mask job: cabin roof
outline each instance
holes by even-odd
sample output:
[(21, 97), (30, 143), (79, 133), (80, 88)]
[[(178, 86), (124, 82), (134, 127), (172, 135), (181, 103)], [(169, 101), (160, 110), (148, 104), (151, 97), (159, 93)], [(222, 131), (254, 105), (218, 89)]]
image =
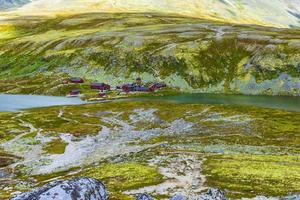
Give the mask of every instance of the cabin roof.
[(91, 85), (96, 86), (106, 86), (108, 84), (95, 82), (93, 83), (91, 83)]
[(77, 77), (72, 77), (68, 80), (75, 81), (82, 81), (84, 79)]

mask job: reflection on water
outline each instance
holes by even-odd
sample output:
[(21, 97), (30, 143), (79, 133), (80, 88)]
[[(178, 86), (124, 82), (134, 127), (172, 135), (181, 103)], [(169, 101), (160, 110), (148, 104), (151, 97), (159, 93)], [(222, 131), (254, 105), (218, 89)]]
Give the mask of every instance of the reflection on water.
[(0, 94), (0, 111), (16, 111), (21, 109), (25, 109), (39, 107), (43, 107), (61, 105), (76, 105), (86, 103), (78, 98), (55, 97), (49, 96), (26, 95), (16, 95)]
[(152, 97), (134, 98), (134, 100), (147, 100), (168, 101), (178, 103), (185, 103), (208, 104), (218, 104), (231, 105), (254, 106), (268, 108), (282, 109), (292, 111), (300, 112), (300, 97), (273, 96), (258, 96), (236, 95), (212, 94), (179, 94), (181, 95), (176, 95), (160, 97)]
[[(152, 100), (157, 101), (163, 101), (179, 103), (207, 104), (218, 104), (231, 105), (252, 106), (268, 108), (282, 109), (292, 111), (300, 112), (300, 97), (271, 96), (258, 96), (236, 95), (212, 94), (181, 94), (177, 95), (167, 96), (139, 97), (127, 99), (125, 101), (131, 100), (138, 101)], [(41, 107), (53, 106), (60, 105), (75, 105), (87, 103), (77, 98), (55, 97), (48, 96), (26, 95), (14, 95), (0, 94), (0, 111), (16, 111), (22, 109)]]

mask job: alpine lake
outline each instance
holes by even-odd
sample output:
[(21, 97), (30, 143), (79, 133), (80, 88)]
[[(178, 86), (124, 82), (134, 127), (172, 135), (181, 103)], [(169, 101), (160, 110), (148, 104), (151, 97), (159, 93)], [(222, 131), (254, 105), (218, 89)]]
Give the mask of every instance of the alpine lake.
[[(270, 197), (279, 197), (300, 193), (300, 97), (282, 97), (194, 94), (181, 94), (169, 96), (132, 98), (87, 104), (77, 99), (69, 100), (59, 97), (49, 97), (0, 95), (1, 108), (0, 115), (0, 199), (7, 199), (17, 192), (24, 192), (43, 185), (49, 181), (85, 176), (92, 177), (100, 180), (107, 186), (110, 193), (110, 199), (134, 199), (135, 194), (147, 192), (159, 199), (166, 199), (175, 194), (193, 195), (198, 194), (210, 187), (218, 188), (224, 190), (230, 199), (250, 198), (262, 195)], [(25, 103), (22, 107), (14, 106), (19, 104), (16, 98)]]

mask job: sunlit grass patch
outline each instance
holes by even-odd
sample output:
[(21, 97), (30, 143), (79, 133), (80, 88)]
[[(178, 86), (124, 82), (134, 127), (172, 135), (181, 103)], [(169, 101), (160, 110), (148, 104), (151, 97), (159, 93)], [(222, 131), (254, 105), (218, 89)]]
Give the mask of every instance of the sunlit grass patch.
[(228, 190), (233, 197), (235, 196), (234, 192), (237, 191), (241, 193), (241, 196), (253, 196), (257, 195), (280, 196), (287, 195), (292, 192), (300, 192), (300, 156), (292, 156), (284, 155), (280, 156), (260, 155), (238, 154), (240, 155), (221, 155), (209, 156), (204, 165), (204, 172), (207, 177), (207, 186), (217, 187)]
[(67, 145), (68, 144), (60, 139), (55, 139), (57, 140), (54, 140), (46, 144), (43, 147), (44, 152), (50, 154), (63, 154), (65, 151), (65, 149)]
[(15, 29), (15, 27), (11, 25), (0, 25), (0, 43), (1, 45), (1, 40), (4, 40), (13, 38), (17, 36)]
[(98, 120), (99, 125), (94, 119), (89, 120), (89, 117), (84, 116), (80, 108), (75, 106), (76, 107), (72, 107), (72, 111), (71, 111), (64, 116), (67, 118), (62, 118), (58, 116), (60, 111), (60, 109), (56, 107), (39, 109), (32, 109), (32, 111), (23, 116), (22, 115), (22, 119), (27, 122), (32, 124), (35, 127), (42, 130), (42, 133), (51, 133), (57, 135), (63, 133), (71, 134), (78, 137), (96, 134), (101, 131), (100, 120)]
[(92, 168), (85, 172), (84, 175), (87, 176), (99, 179), (106, 183), (110, 191), (123, 191), (127, 190), (140, 188), (146, 186), (160, 184), (163, 180), (163, 176), (159, 173), (157, 168), (138, 163), (134, 163), (130, 162), (131, 163), (125, 163), (107, 164)]
[(29, 131), (29, 129), (30, 128), (19, 125), (22, 123), (12, 117), (16, 116), (12, 113), (0, 113), (0, 143), (3, 142), (7, 141), (13, 138), (17, 135), (23, 133), (27, 131)]

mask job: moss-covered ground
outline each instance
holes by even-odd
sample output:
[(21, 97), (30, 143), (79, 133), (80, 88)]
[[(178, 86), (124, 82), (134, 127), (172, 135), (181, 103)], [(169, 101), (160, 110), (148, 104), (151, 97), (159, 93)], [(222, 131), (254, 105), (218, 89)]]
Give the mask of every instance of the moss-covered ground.
[(131, 197), (123, 194), (122, 195), (122, 191), (139, 188), (151, 185), (155, 185), (163, 182), (163, 177), (158, 171), (157, 167), (152, 167), (138, 163), (130, 162), (132, 163), (123, 163), (117, 163), (101, 165), (100, 166), (89, 169), (81, 175), (95, 178), (103, 181), (107, 185), (109, 192), (110, 190), (112, 195), (111, 198), (114, 199), (121, 199), (125, 197), (129, 198)]
[[(3, 169), (9, 172), (10, 176), (1, 178), (0, 198), (5, 198), (15, 191), (24, 191), (56, 179), (65, 179), (81, 176), (89, 176), (102, 180), (109, 188), (112, 199), (132, 199), (135, 192), (148, 191), (159, 199), (170, 196), (178, 191), (184, 193), (188, 190), (196, 194), (208, 187), (216, 187), (227, 191), (227, 195), (234, 199), (244, 197), (253, 197), (258, 195), (275, 196), (283, 196), (299, 192), (300, 172), (299, 142), (300, 130), (300, 113), (280, 110), (240, 106), (207, 105), (195, 104), (178, 104), (169, 102), (125, 101), (107, 103), (32, 109), (16, 113), (1, 113), (1, 152), (0, 157), (4, 162)], [(190, 186), (188, 181), (183, 184), (180, 180), (195, 180), (198, 184), (194, 187)], [(155, 190), (155, 187), (171, 187), (167, 190)], [(34, 160), (28, 155), (33, 155)], [(199, 174), (205, 175), (204, 179)]]
[(266, 191), (274, 196), (286, 196), (287, 191), (294, 192), (299, 192), (300, 174), (300, 167), (299, 163), (300, 157), (299, 155), (268, 155), (234, 154), (232, 155), (216, 155), (208, 157), (208, 160), (206, 161), (204, 171), (207, 175), (209, 185), (218, 185), (220, 188), (232, 191), (238, 191), (238, 193), (230, 193), (231, 198), (251, 197), (258, 194), (266, 195)]

